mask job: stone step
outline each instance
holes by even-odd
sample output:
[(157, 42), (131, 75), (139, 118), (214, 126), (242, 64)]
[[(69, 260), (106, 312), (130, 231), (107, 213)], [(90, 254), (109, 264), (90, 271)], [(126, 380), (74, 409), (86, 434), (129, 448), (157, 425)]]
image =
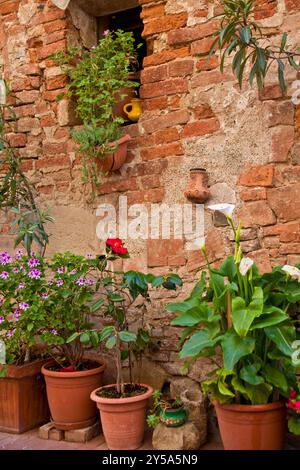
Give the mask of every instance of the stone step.
[[(53, 422), (50, 422), (40, 427), (38, 433), (39, 438), (49, 440), (54, 440), (59, 441), (63, 440), (69, 442), (85, 443), (100, 435), (102, 431), (99, 421), (98, 421), (93, 424), (85, 428), (66, 431), (60, 430), (56, 428)], [(103, 441), (104, 443), (104, 436)]]

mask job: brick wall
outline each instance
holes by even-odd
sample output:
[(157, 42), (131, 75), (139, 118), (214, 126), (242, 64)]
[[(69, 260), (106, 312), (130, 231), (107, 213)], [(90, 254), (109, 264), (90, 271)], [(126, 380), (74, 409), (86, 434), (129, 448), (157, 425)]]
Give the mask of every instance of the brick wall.
[[(82, 253), (99, 250), (99, 241), (96, 236), (96, 205), (103, 201), (117, 204), (120, 195), (128, 196), (128, 203), (186, 203), (183, 193), (188, 181), (190, 167), (207, 168), (212, 196), (210, 202), (236, 202), (239, 217), (244, 224), (243, 241), (244, 249), (265, 272), (278, 263), (300, 263), (300, 143), (300, 110), (291, 103), (292, 83), (297, 77), (295, 71), (287, 70), (289, 85), (287, 95), (281, 96), (276, 77), (271, 73), (265, 90), (261, 94), (245, 85), (240, 92), (227, 64), (223, 76), (219, 70), (217, 56), (208, 61), (200, 55), (209, 50), (211, 43), (209, 36), (217, 24), (213, 16), (219, 12), (218, 2), (191, 0), (139, 0), (143, 10), (144, 36), (148, 44), (149, 55), (145, 57), (141, 91), (144, 110), (139, 122), (125, 128), (132, 137), (126, 163), (120, 172), (105, 179), (99, 193), (91, 205), (86, 204), (80, 180), (80, 159), (68, 131), (77, 124), (72, 107), (66, 100), (57, 103), (55, 98), (64, 88), (65, 78), (49, 58), (50, 54), (71, 44), (83, 43), (90, 47), (96, 40), (94, 19), (81, 12), (74, 6), (65, 12), (55, 7), (50, 0), (0, 0), (0, 34), (1, 62), (16, 98), (12, 100), (18, 119), (8, 139), (16, 148), (29, 175), (35, 183), (42, 203), (51, 207), (56, 222), (52, 229), (50, 252), (69, 249)], [(185, 278), (182, 296), (187, 294), (204, 263), (199, 251), (186, 251), (184, 240), (159, 241), (155, 240), (129, 241), (128, 245), (133, 257), (124, 263), (125, 269), (134, 268), (159, 272), (174, 270)], [(265, 32), (277, 43), (283, 31), (288, 31), (291, 46), (299, 45), (300, 4), (298, 0), (258, 0), (256, 16), (261, 22)], [(154, 334), (162, 348), (153, 356), (170, 373), (179, 373), (176, 349), (177, 330), (169, 326), (168, 314), (163, 311), (163, 300), (157, 294), (148, 320), (154, 327)], [(210, 260), (217, 264), (231, 251), (232, 243), (230, 231), (223, 220), (205, 211), (206, 242)], [(1, 247), (9, 247), (12, 243), (3, 220)], [(193, 378), (200, 377), (205, 368), (195, 366), (190, 373)]]

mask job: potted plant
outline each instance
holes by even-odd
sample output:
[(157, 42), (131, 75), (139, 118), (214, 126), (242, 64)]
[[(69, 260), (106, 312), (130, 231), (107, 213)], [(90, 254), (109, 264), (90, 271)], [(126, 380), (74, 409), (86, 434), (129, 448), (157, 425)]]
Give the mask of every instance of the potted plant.
[(105, 368), (105, 362), (89, 357), (85, 347), (77, 333), (92, 327), (89, 304), (93, 298), (97, 273), (97, 260), (75, 255), (69, 252), (62, 254), (56, 254), (49, 264), (49, 275), (48, 286), (45, 296), (45, 312), (44, 319), (39, 331), (42, 341), (48, 346), (48, 352), (53, 359), (42, 367), (46, 382), (48, 399), (52, 418), (56, 427), (63, 430), (83, 428), (93, 423), (96, 419), (97, 408), (89, 399), (90, 392), (102, 384), (102, 374)]
[(171, 399), (173, 398), (163, 397), (161, 390), (155, 390), (152, 395), (154, 399), (153, 406), (147, 418), (147, 422), (149, 426), (155, 428), (159, 423), (163, 423), (166, 427), (176, 427), (180, 426), (186, 422), (187, 418), (187, 412), (185, 408), (181, 399), (177, 398)]
[[(134, 329), (134, 323), (137, 319), (136, 313), (141, 316), (140, 312), (145, 304), (150, 302), (149, 287), (155, 288), (162, 285), (168, 289), (176, 289), (176, 285), (181, 285), (181, 280), (176, 274), (170, 274), (163, 276), (156, 276), (133, 271), (122, 273), (111, 272), (106, 269), (103, 273), (101, 298), (94, 305), (93, 310), (101, 315), (105, 321), (105, 325), (102, 330), (97, 332), (99, 342), (105, 342), (106, 348), (112, 352), (115, 360), (117, 374), (115, 383), (94, 390), (91, 395), (91, 399), (96, 402), (100, 412), (102, 426), (108, 449), (127, 449), (131, 450), (140, 447), (143, 440), (147, 402), (153, 391), (151, 386), (136, 382), (133, 376), (132, 355), (136, 349), (140, 350), (149, 342), (149, 333), (146, 328)], [(105, 267), (107, 259), (128, 256), (127, 250), (120, 239), (108, 239), (107, 244), (107, 253), (103, 261)], [(124, 361), (128, 361), (129, 370), (129, 382), (124, 379)], [(130, 308), (134, 309), (135, 314), (130, 322)]]
[(41, 373), (41, 367), (45, 360), (45, 353), (38, 343), (37, 333), (43, 318), (44, 304), (44, 296), (46, 285), (44, 259), (39, 256), (24, 256), (19, 249), (13, 258), (6, 252), (0, 253), (0, 378), (0, 432), (22, 433), (44, 423), (49, 419), (49, 410), (47, 402), (45, 384)]
[[(235, 227), (232, 218), (233, 206), (217, 205), (211, 208), (224, 212), (234, 232), (235, 240), (234, 256), (227, 257), (219, 269), (213, 268), (207, 260), (208, 276), (203, 272), (201, 278), (186, 301), (169, 304), (166, 310), (178, 313), (177, 317), (172, 320), (172, 325), (184, 327), (180, 357), (186, 359), (188, 363), (200, 357), (210, 357), (216, 367), (210, 379), (202, 383), (202, 388), (214, 404), (225, 449), (281, 449), (284, 443), (286, 420), (285, 399), (295, 382), (295, 369), (292, 358), (293, 350), (292, 346), (296, 336), (296, 329), (288, 313), (288, 303), (297, 303), (300, 298), (300, 285), (297, 279), (292, 278), (281, 268), (277, 268), (270, 274), (261, 276), (252, 259), (243, 256), (240, 241), (241, 224)], [(204, 246), (203, 253), (207, 258)]]
[[(88, 51), (83, 52), (77, 48), (70, 49), (66, 52), (61, 50), (53, 56), (55, 62), (63, 68), (69, 79), (67, 86), (67, 95), (75, 100), (77, 114), (83, 123), (83, 127), (72, 131), (72, 135), (79, 145), (83, 160), (83, 174), (85, 181), (90, 181), (95, 184), (100, 183), (99, 170), (103, 172), (114, 171), (120, 168), (125, 161), (128, 141), (130, 137), (128, 134), (122, 135), (122, 126), (124, 118), (117, 115), (116, 110), (117, 103), (134, 90), (139, 84), (130, 79), (130, 74), (136, 62), (136, 54), (135, 41), (132, 33), (120, 30), (113, 32), (106, 30), (97, 46)], [(63, 98), (65, 93), (58, 97)], [(121, 108), (126, 104), (123, 102)]]

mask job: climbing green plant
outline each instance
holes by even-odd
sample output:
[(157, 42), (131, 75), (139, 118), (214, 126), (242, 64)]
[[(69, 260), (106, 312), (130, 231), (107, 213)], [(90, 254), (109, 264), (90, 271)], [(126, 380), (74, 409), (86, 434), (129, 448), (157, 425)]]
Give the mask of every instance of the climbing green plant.
[(212, 36), (216, 36), (209, 53), (209, 57), (219, 49), (221, 58), (220, 65), (220, 69), (223, 73), (226, 58), (230, 58), (233, 72), (237, 78), (240, 88), (246, 75), (251, 87), (255, 78), (259, 90), (264, 87), (265, 79), (270, 69), (274, 64), (277, 68), (278, 82), (283, 93), (286, 89), (285, 74), (286, 66), (289, 65), (298, 71), (299, 67), (296, 61), (297, 57), (300, 57), (299, 51), (290, 49), (288, 45), (288, 37), (286, 32), (282, 35), (280, 44), (278, 46), (271, 43), (270, 39), (268, 38), (254, 18), (255, 0), (220, 0), (224, 10), (222, 14), (217, 16), (221, 19), (219, 30)]

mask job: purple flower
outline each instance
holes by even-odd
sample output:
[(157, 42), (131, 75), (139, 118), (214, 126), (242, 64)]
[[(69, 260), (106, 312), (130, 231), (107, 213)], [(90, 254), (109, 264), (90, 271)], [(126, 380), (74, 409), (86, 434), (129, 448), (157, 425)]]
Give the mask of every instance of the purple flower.
[(103, 32), (103, 36), (107, 36), (110, 32), (110, 30), (108, 29)]
[(19, 273), (19, 269), (16, 267), (15, 266), (12, 270), (12, 271), (14, 274), (18, 274)]
[(2, 279), (7, 279), (9, 276), (8, 272), (4, 271), (3, 271), (0, 276)]
[(55, 284), (59, 287), (63, 285), (63, 280), (62, 279), (58, 279), (57, 283)]
[(27, 263), (30, 268), (33, 268), (39, 265), (40, 264), (40, 260), (36, 258), (31, 258), (27, 261), (29, 262)]
[(59, 267), (56, 271), (58, 274), (62, 274), (64, 272), (64, 268), (63, 267)]
[(19, 308), (22, 310), (27, 310), (29, 308), (29, 304), (25, 302), (20, 302), (19, 304)]
[(8, 337), (12, 337), (14, 335), (15, 331), (15, 329), (12, 330), (8, 332)]
[(19, 319), (21, 315), (21, 311), (18, 309), (16, 309), (14, 313), (14, 317), (17, 321)]
[(48, 280), (48, 284), (49, 286), (53, 285), (53, 281), (54, 283), (53, 279), (49, 279), (51, 280)]
[(90, 285), (90, 286), (94, 284), (94, 280), (92, 279), (87, 279), (86, 281), (86, 285)]
[(58, 335), (58, 334), (57, 330), (53, 329), (50, 331), (53, 335)]
[(21, 282), (21, 284), (20, 282), (17, 288), (17, 290), (21, 289), (25, 287), (25, 283)]
[(20, 249), (18, 249), (15, 253), (15, 258), (18, 260), (20, 260), (23, 255), (23, 251)]
[(1, 295), (0, 297), (0, 306), (2, 306), (4, 302), (4, 299)]
[(81, 277), (77, 279), (75, 283), (78, 285), (82, 285), (81, 286), (85, 285), (85, 279)]
[(31, 269), (28, 274), (29, 277), (33, 279), (40, 279), (41, 273), (42, 272), (38, 269)]
[(6, 319), (2, 316), (0, 316), (0, 324), (4, 322), (5, 320)]
[(46, 293), (42, 293), (41, 296), (42, 298), (46, 299), (50, 296)]
[(0, 264), (3, 265), (9, 264), (12, 260), (12, 259), (8, 252), (5, 251), (0, 253)]
[(87, 253), (86, 256), (87, 259), (92, 259), (93, 258), (93, 254), (89, 253)]
[(76, 269), (72, 269), (74, 270), (70, 271), (70, 275), (74, 275), (77, 274), (77, 270)]

